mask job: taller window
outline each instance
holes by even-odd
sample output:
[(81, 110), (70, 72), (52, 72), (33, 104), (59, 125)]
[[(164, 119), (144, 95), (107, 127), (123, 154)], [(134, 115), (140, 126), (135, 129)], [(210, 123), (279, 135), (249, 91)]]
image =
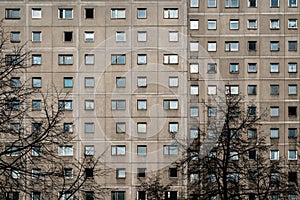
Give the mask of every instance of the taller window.
[(111, 19), (125, 19), (126, 17), (126, 11), (123, 7), (122, 9), (111, 9)]
[(239, 6), (239, 0), (226, 0), (225, 3), (226, 1), (225, 7), (228, 8), (238, 8)]
[(20, 9), (18, 8), (8, 8), (10, 9), (5, 9), (5, 18), (8, 19), (20, 19)]
[(177, 19), (178, 17), (178, 8), (164, 8), (164, 18), (167, 19), (165, 18), (173, 19)]
[(279, 7), (279, 0), (270, 0), (270, 7)]
[(58, 18), (61, 19), (72, 19), (73, 17), (73, 9), (69, 8), (62, 8), (58, 10)]

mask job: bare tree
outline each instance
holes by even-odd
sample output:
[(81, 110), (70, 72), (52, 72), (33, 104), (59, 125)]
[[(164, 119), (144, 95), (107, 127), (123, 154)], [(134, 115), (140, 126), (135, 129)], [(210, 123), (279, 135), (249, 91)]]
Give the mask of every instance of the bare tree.
[(0, 137), (0, 199), (20, 199), (23, 195), (36, 200), (41, 198), (56, 199), (58, 194), (58, 199), (83, 199), (82, 195), (86, 195), (86, 199), (93, 199), (101, 194), (104, 190), (101, 185), (95, 183), (94, 176), (105, 176), (107, 172), (100, 159), (94, 157), (93, 148), (83, 156), (79, 156), (79, 160), (73, 157), (73, 151), (80, 142), (76, 136), (72, 133), (72, 122), (64, 123), (64, 113), (70, 102), (66, 101), (68, 94), (55, 89), (55, 85), (45, 92), (30, 86), (29, 82), (26, 78), (26, 72), (34, 67), (30, 65), (30, 52), (26, 50), (26, 44), (22, 45), (12, 45), (9, 41), (9, 36), (1, 22), (0, 27)]

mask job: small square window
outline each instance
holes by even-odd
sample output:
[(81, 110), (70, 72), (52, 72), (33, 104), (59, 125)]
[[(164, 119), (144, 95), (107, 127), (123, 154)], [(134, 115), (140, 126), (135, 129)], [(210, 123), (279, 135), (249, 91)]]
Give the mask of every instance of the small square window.
[(126, 40), (126, 32), (122, 31), (117, 31), (116, 34), (116, 42), (125, 42)]
[(279, 51), (279, 41), (271, 41), (270, 44), (270, 51)]
[(138, 145), (137, 148), (137, 155), (143, 155), (143, 156), (147, 155), (147, 146), (145, 145)]
[(94, 172), (93, 168), (85, 168), (84, 170), (85, 178), (93, 178), (94, 174)]
[(42, 33), (39, 31), (35, 31), (33, 32), (32, 33), (32, 42), (41, 42), (42, 40)]
[(85, 87), (88, 88), (93, 88), (95, 83), (94, 82), (94, 77), (85, 77)]
[(146, 42), (147, 40), (147, 32), (143, 31), (141, 31), (137, 32), (138, 36), (137, 34), (138, 38), (137, 36), (138, 42)]
[(178, 155), (179, 149), (178, 151), (178, 146), (176, 145), (164, 145), (163, 148), (163, 154), (166, 155)]
[(252, 106), (250, 107), (248, 107), (248, 116), (256, 116), (256, 111), (257, 113), (256, 108), (257, 107)]
[(273, 73), (278, 73), (279, 71), (279, 63), (270, 63), (270, 72)]
[(217, 86), (215, 85), (210, 85), (207, 87), (207, 91), (208, 95), (216, 95), (217, 93)]
[(289, 138), (293, 138), (297, 137), (297, 128), (288, 128), (288, 136)]
[(19, 43), (21, 40), (21, 36), (20, 32), (11, 32), (10, 35), (10, 42), (13, 43)]
[(238, 95), (239, 93), (239, 86), (233, 85), (226, 85), (225, 88), (225, 93), (227, 94), (234, 95)]
[(33, 77), (32, 80), (32, 87), (35, 88), (41, 88), (42, 86), (42, 78), (40, 77)]
[(247, 132), (248, 138), (251, 139), (257, 138), (257, 129), (248, 129)]
[(217, 64), (215, 63), (208, 63), (207, 66), (207, 73), (208, 73), (212, 74), (217, 72)]
[(84, 129), (85, 133), (94, 133), (95, 131), (95, 127), (94, 123), (90, 122), (86, 122), (84, 125), (85, 131)]
[(297, 106), (288, 106), (288, 116), (291, 117), (296, 117), (297, 115)]
[(270, 0), (270, 5), (271, 9), (273, 6), (274, 8), (279, 7), (279, 0)]
[(32, 55), (32, 65), (41, 65), (42, 63), (42, 56), (40, 55)]
[(73, 177), (73, 169), (71, 168), (65, 168), (64, 171), (64, 177), (67, 179), (72, 179)]
[(192, 52), (199, 51), (199, 43), (197, 42), (190, 42), (190, 51)]
[(41, 8), (32, 8), (32, 19), (38, 19), (42, 18), (42, 12)]
[(67, 42), (72, 42), (73, 38), (73, 32), (69, 31), (65, 31), (64, 34), (64, 41)]
[(178, 122), (169, 122), (169, 132), (172, 133), (178, 133), (179, 129), (179, 125)]
[(197, 107), (190, 107), (190, 117), (198, 117), (199, 115), (199, 108)]
[(137, 168), (137, 177), (141, 178), (146, 177), (146, 168)]
[(193, 95), (199, 95), (199, 86), (197, 85), (191, 85), (190, 88), (190, 94)]
[(170, 31), (169, 34), (169, 41), (172, 42), (178, 42), (179, 40), (179, 32), (177, 31)]
[(84, 34), (84, 41), (89, 42), (94, 42), (94, 32), (92, 31), (86, 31)]
[(85, 100), (85, 110), (94, 110), (94, 100)]
[(256, 0), (248, 0), (248, 7), (253, 8), (257, 7), (257, 4)]
[(208, 107), (207, 114), (208, 112), (208, 117), (213, 117), (217, 115), (217, 108), (215, 107)]
[(271, 150), (270, 153), (270, 160), (279, 160), (279, 151), (277, 150)]
[(140, 65), (146, 65), (147, 63), (147, 55), (145, 54), (138, 54), (137, 57), (137, 64)]
[(116, 125), (116, 133), (126, 133), (126, 123), (124, 122), (117, 122)]
[(291, 95), (297, 95), (297, 85), (288, 85), (288, 94)]
[(73, 86), (73, 78), (71, 77), (64, 77), (64, 87), (67, 88), (72, 88)]
[(177, 76), (175, 77), (169, 77), (169, 87), (178, 87), (179, 85), (179, 80)]
[(279, 23), (279, 19), (271, 19), (270, 22), (270, 29), (279, 29), (280, 28)]
[(291, 29), (297, 29), (297, 19), (288, 19), (288, 28)]
[(279, 115), (279, 107), (270, 107), (270, 116), (273, 117), (278, 117)]
[(177, 178), (178, 176), (178, 169), (176, 167), (173, 167), (169, 168), (169, 177), (173, 178)]
[(191, 19), (190, 22), (190, 29), (193, 30), (198, 30), (199, 28), (199, 20)]
[(255, 85), (248, 85), (248, 95), (256, 95), (257, 93), (257, 86)]
[(291, 73), (296, 73), (297, 71), (297, 63), (288, 63), (288, 72)]
[(207, 43), (208, 47), (207, 45), (207, 49), (209, 52), (213, 52), (217, 51), (217, 43), (213, 41)]
[(147, 87), (147, 77), (137, 77), (137, 87)]
[(138, 8), (137, 11), (137, 18), (140, 19), (146, 19), (147, 17), (147, 9), (145, 8)]
[(235, 19), (231, 19), (230, 22), (230, 30), (238, 30), (239, 28), (239, 20)]
[(236, 41), (232, 42), (233, 41), (227, 42), (226, 40), (225, 45), (225, 51), (229, 51), (234, 52), (239, 51), (239, 42), (234, 42)]
[(190, 0), (190, 6), (191, 8), (195, 8), (199, 7), (199, 0)]
[(239, 64), (237, 63), (230, 63), (230, 73), (238, 73), (239, 71)]
[(32, 110), (36, 111), (37, 110), (41, 110), (42, 108), (42, 101), (40, 100), (33, 100), (32, 103)]
[(195, 63), (190, 63), (190, 73), (196, 74), (194, 73), (199, 73), (199, 64)]
[(191, 139), (195, 139), (199, 137), (199, 130), (197, 129), (192, 128), (194, 129), (190, 129), (190, 137)]
[(68, 133), (72, 133), (73, 131), (73, 124), (71, 123), (64, 123), (63, 126), (64, 132)]
[(288, 51), (297, 51), (297, 41), (288, 41)]
[(124, 77), (116, 77), (116, 87), (119, 88), (125, 88), (126, 86), (126, 78)]
[(178, 100), (176, 99), (177, 100), (173, 99), (175, 100), (164, 100), (163, 102), (163, 106), (164, 110), (178, 110), (179, 106), (178, 104)]
[(139, 122), (138, 124), (137, 122), (137, 132), (140, 133), (147, 133), (147, 123), (143, 122)]
[(208, 30), (216, 30), (217, 28), (217, 21), (215, 20), (208, 20)]
[(85, 54), (85, 64), (88, 65), (94, 65), (94, 59), (95, 61), (94, 56), (95, 58), (94, 54)]
[(21, 87), (21, 82), (20, 77), (12, 77), (10, 80), (10, 86), (13, 88), (17, 88)]
[(257, 71), (257, 64), (255, 63), (248, 63), (248, 73), (256, 73)]
[(255, 41), (248, 41), (248, 50), (251, 51), (256, 51), (257, 49), (257, 42)]
[(271, 128), (270, 131), (270, 138), (279, 138), (279, 129), (277, 128)]
[(94, 155), (94, 146), (92, 145), (85, 145), (84, 148), (85, 155), (90, 156)]
[(147, 110), (147, 100), (137, 100), (137, 110)]
[(289, 150), (288, 153), (288, 160), (297, 160), (297, 155), (298, 157), (297, 152), (296, 150), (295, 150)]
[(85, 19), (93, 19), (94, 17), (94, 8), (85, 8)]
[(209, 8), (213, 8), (217, 7), (217, 3), (216, 0), (208, 0), (208, 6)]
[(120, 168), (116, 170), (116, 178), (120, 179), (121, 177), (122, 179), (126, 178), (126, 169), (124, 168)]
[(257, 29), (257, 20), (255, 19), (249, 19), (248, 22), (248, 29)]
[(279, 95), (279, 85), (270, 85), (270, 94), (273, 95)]

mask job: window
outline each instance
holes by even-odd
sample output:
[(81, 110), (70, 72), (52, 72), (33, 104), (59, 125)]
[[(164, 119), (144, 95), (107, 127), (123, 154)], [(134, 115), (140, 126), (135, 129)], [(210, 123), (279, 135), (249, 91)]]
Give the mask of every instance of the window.
[(85, 100), (85, 110), (94, 110), (94, 100)]
[(42, 18), (42, 12), (41, 8), (32, 8), (32, 19), (38, 19)]
[(193, 30), (198, 30), (199, 28), (199, 20), (191, 19), (190, 22), (190, 29)]
[(85, 19), (93, 19), (94, 17), (94, 8), (85, 8)]
[(41, 65), (42, 63), (42, 56), (40, 55), (32, 55), (32, 65)]
[(138, 33), (138, 37), (137, 37), (139, 42), (146, 42), (147, 40), (147, 32), (139, 31)]
[(256, 51), (257, 47), (256, 43), (257, 45), (257, 42), (255, 41), (248, 41), (248, 50), (251, 51)]
[(67, 88), (72, 88), (73, 86), (73, 78), (71, 77), (64, 77), (64, 87)]
[(6, 192), (5, 194), (6, 200), (19, 200), (19, 192)]
[(279, 41), (271, 41), (270, 44), (270, 51), (279, 51)]
[(213, 117), (217, 115), (217, 108), (215, 107), (208, 107), (207, 114), (208, 112), (208, 117)]
[(255, 116), (256, 114), (256, 107), (252, 106), (250, 107), (248, 107), (248, 116)]
[(111, 154), (115, 156), (116, 155), (125, 155), (126, 151), (126, 146), (124, 145), (112, 145), (111, 148)]
[(217, 7), (217, 4), (216, 0), (208, 0), (208, 7), (210, 8)]
[(207, 48), (209, 52), (215, 51), (214, 52), (217, 50), (217, 46), (216, 42), (212, 41), (213, 42), (208, 42), (208, 45), (207, 43), (208, 47)]
[(126, 18), (125, 14), (126, 16), (126, 10), (124, 9), (111, 9), (111, 19), (124, 19)]
[(279, 63), (270, 63), (270, 72), (273, 73), (278, 73), (279, 71)]
[(225, 85), (226, 94), (237, 95), (239, 94), (239, 86), (233, 85), (227, 85), (226, 87)]
[(32, 100), (32, 110), (36, 111), (37, 110), (41, 110), (42, 108), (42, 101), (40, 100)]
[[(256, 173), (252, 171), (249, 171), (248, 174), (248, 180), (253, 181), (257, 180), (256, 179)], [(249, 198), (249, 200), (250, 200), (250, 199)], [(255, 199), (254, 198), (254, 200), (255, 200)]]
[(73, 63), (73, 55), (60, 55), (58, 56), (59, 62), (58, 60), (59, 65), (72, 65)]
[(84, 41), (87, 42), (94, 42), (94, 32), (90, 31), (86, 31), (84, 34)]
[(126, 58), (125, 54), (118, 54), (114, 55), (115, 54), (111, 55), (111, 64), (113, 65), (117, 65), (117, 64), (121, 65), (125, 65), (126, 59)]
[(216, 30), (217, 26), (217, 21), (215, 20), (208, 20), (208, 30)]
[(199, 130), (197, 129), (190, 129), (190, 137), (191, 139), (195, 139), (198, 138), (199, 132)]
[(94, 63), (94, 56), (95, 58), (94, 54), (85, 54), (85, 64), (88, 65), (93, 65)]
[(288, 172), (288, 181), (291, 182), (297, 183), (298, 182), (297, 173), (298, 172)]
[(10, 35), (10, 42), (15, 43), (16, 43), (20, 42), (21, 38), (20, 40), (21, 35), (20, 37), (20, 32), (11, 32)]
[(163, 103), (164, 110), (177, 110), (179, 106), (178, 104), (178, 100), (164, 100)]
[(207, 66), (208, 69), (206, 70), (208, 70), (207, 73), (216, 73), (217, 71), (217, 64), (215, 63), (208, 63)]
[(297, 19), (288, 19), (288, 28), (293, 29), (293, 28), (297, 28)]
[(288, 41), (288, 50), (291, 51), (297, 51), (297, 41)]
[(291, 95), (296, 95), (297, 93), (297, 85), (288, 85), (288, 94)]
[(72, 19), (73, 17), (73, 9), (65, 8), (61, 8), (63, 9), (58, 9), (58, 18), (61, 19)]
[(177, 76), (175, 77), (169, 77), (169, 87), (178, 87), (179, 85), (179, 80)]
[(93, 122), (88, 122), (84, 123), (84, 129), (85, 133), (94, 133), (95, 131), (95, 126)]
[(228, 8), (238, 8), (239, 6), (239, 0), (225, 0), (226, 4), (225, 7)]
[(270, 29), (279, 29), (279, 19), (271, 19), (270, 22)]
[(216, 95), (217, 93), (217, 86), (215, 85), (209, 85), (207, 91), (208, 95)]
[(64, 177), (67, 179), (72, 179), (73, 177), (73, 169), (71, 168), (65, 168), (64, 171)]
[(288, 200), (297, 200), (297, 195), (295, 194), (288, 194)]
[(147, 64), (147, 55), (145, 54), (138, 54), (137, 57), (137, 64), (139, 65), (143, 65)]
[(7, 110), (10, 110), (15, 111), (20, 110), (21, 106), (21, 102), (18, 100), (16, 99), (12, 99), (6, 103), (6, 106)]
[(239, 42), (225, 42), (225, 51), (238, 51), (239, 49)]
[(257, 7), (257, 3), (256, 0), (248, 0), (248, 7), (253, 7), (251, 8), (256, 7)]
[(137, 100), (137, 110), (147, 110), (147, 100)]
[(125, 200), (125, 191), (112, 191), (111, 194), (111, 200)]
[(12, 170), (11, 175), (13, 179), (19, 179), (20, 177), (20, 171), (16, 170)]
[(16, 8), (8, 8), (10, 9), (5, 9), (5, 18), (8, 19), (20, 19), (20, 9)]
[(198, 51), (199, 50), (199, 46), (198, 42), (190, 42), (190, 51), (193, 52)]
[(190, 94), (193, 95), (199, 95), (199, 86), (197, 85), (191, 85), (190, 88)]
[(59, 106), (59, 110), (72, 110), (73, 108), (73, 104), (72, 100), (59, 100), (58, 104)]
[(85, 168), (84, 173), (85, 173), (85, 177), (88, 178), (93, 178), (94, 173), (93, 168)]
[(248, 85), (248, 95), (256, 95), (257, 93), (257, 85)]
[(288, 0), (288, 6), (291, 7), (297, 7), (297, 0)]
[(190, 0), (190, 6), (191, 8), (195, 8), (199, 7), (199, 0)]
[(42, 124), (40, 123), (35, 123), (37, 122), (33, 123), (32, 124), (32, 133), (41, 133), (42, 129)]
[(196, 63), (190, 63), (190, 73), (199, 73), (199, 65)]
[(117, 122), (116, 125), (116, 133), (126, 133), (126, 123), (124, 122)]
[(126, 78), (124, 77), (116, 77), (116, 87), (119, 88), (125, 88), (126, 86)]
[(179, 40), (179, 32), (177, 31), (169, 31), (169, 42), (178, 42)]
[(237, 184), (238, 180), (238, 173), (229, 173), (227, 176), (227, 181), (236, 182)]
[(238, 156), (238, 152), (236, 151), (232, 151), (231, 150), (230, 155), (231, 160), (238, 160), (239, 159)]
[(273, 117), (278, 117), (279, 115), (279, 107), (270, 107), (270, 116)]
[(257, 138), (257, 129), (248, 129), (247, 132), (248, 138), (250, 139)]
[(296, 73), (297, 71), (297, 63), (288, 63), (288, 72), (291, 73)]
[(59, 194), (61, 198), (58, 200), (73, 200), (73, 197), (71, 192), (59, 192)]
[(163, 64), (178, 64), (179, 60), (178, 62), (178, 55), (176, 54), (164, 54), (163, 60)]
[(172, 133), (178, 133), (179, 129), (179, 125), (178, 122), (169, 122), (169, 132)]
[(271, 128), (270, 131), (270, 138), (279, 138), (279, 129), (277, 128)]
[(251, 150), (248, 152), (248, 156), (249, 160), (256, 160), (256, 150)]
[(177, 19), (178, 17), (178, 8), (164, 8), (164, 18), (167, 19), (165, 18), (173, 19)]
[(257, 20), (249, 19), (248, 22), (248, 29), (257, 29)]
[(138, 145), (137, 148), (137, 155), (143, 155), (143, 156), (147, 155), (147, 146), (145, 145)]
[(72, 133), (73, 131), (73, 124), (71, 123), (65, 123), (63, 124), (64, 132), (68, 133)]
[(73, 38), (73, 32), (69, 31), (65, 31), (64, 34), (64, 42), (72, 42)]
[(147, 17), (147, 9), (145, 8), (138, 8), (137, 11), (137, 18), (140, 19), (146, 19)]
[(85, 77), (85, 87), (88, 88), (93, 88), (94, 86), (94, 77)]
[(146, 168), (137, 168), (137, 177), (141, 177), (139, 178), (143, 177), (146, 177)]
[(18, 146), (6, 146), (5, 152), (6, 151), (7, 152), (7, 156), (19, 156), (21, 152), (20, 151), (20, 147)]
[(58, 151), (58, 155), (61, 156), (73, 156), (73, 147), (71, 146), (59, 146)]
[(297, 137), (297, 128), (288, 128), (288, 136), (289, 138), (293, 138)]
[(238, 73), (239, 71), (239, 64), (237, 63), (230, 63), (230, 73)]
[(238, 30), (239, 28), (239, 20), (235, 19), (231, 19), (230, 22), (230, 30)]
[(32, 42), (41, 42), (42, 40), (42, 33), (39, 31), (36, 32), (35, 30), (33, 33), (32, 31)]
[(146, 196), (147, 197), (146, 195), (146, 191), (139, 191), (138, 190), (137, 195), (138, 200), (147, 200)]
[(17, 88), (21, 87), (21, 84), (20, 77), (12, 77), (10, 80), (10, 86), (13, 88)]
[(172, 167), (170, 168), (169, 169), (169, 176), (170, 178), (174, 178), (178, 177), (178, 173), (177, 175), (178, 171), (176, 167)]
[(295, 106), (288, 106), (288, 116), (291, 117), (296, 117), (297, 115), (297, 107)]
[(279, 160), (279, 151), (277, 150), (271, 150), (270, 153), (270, 160)]
[(10, 129), (11, 133), (15, 134), (19, 134), (21, 130), (21, 124), (19, 123), (11, 123), (10, 125)]
[(248, 63), (248, 72), (251, 73), (256, 73), (257, 71), (257, 64), (255, 63)]
[(94, 192), (92, 191), (85, 191), (85, 199), (83, 200), (94, 200), (95, 199)]
[(116, 41), (119, 42), (125, 42), (126, 40), (126, 32), (122, 31), (117, 31), (116, 34)]
[(137, 122), (137, 132), (140, 133), (147, 133), (147, 123), (143, 122), (139, 122), (138, 124)]
[(270, 0), (270, 7), (279, 7), (279, 0)]
[(112, 109), (113, 110), (125, 110), (126, 108), (126, 101), (124, 100), (113, 100), (111, 101)]
[(32, 169), (32, 178), (36, 179), (40, 179), (42, 174), (41, 169)]
[(147, 87), (147, 77), (137, 77), (137, 86), (140, 87)]
[(288, 153), (288, 160), (297, 160), (297, 151), (295, 150), (289, 150)]
[(176, 145), (164, 145), (163, 147), (163, 151), (164, 155), (178, 155), (178, 146)]
[(270, 85), (270, 94), (273, 95), (278, 95), (279, 93), (279, 85)]

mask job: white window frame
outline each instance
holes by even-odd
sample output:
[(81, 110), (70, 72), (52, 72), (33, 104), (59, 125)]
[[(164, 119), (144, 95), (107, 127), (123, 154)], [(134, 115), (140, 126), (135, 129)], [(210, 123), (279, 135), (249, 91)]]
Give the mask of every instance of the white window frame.
[(95, 35), (94, 31), (85, 31), (84, 34), (84, 41), (87, 42), (94, 42), (95, 40)]
[(270, 63), (270, 72), (273, 73), (278, 73), (279, 71), (279, 63)]
[(164, 8), (164, 12), (163, 13), (164, 19), (178, 19), (179, 15), (179, 9), (177, 8)]
[(270, 29), (279, 29), (280, 27), (280, 23), (279, 19), (270, 19)]
[[(71, 8), (59, 8), (58, 11), (58, 19), (73, 19), (73, 9)], [(70, 13), (66, 13), (69, 12), (71, 11), (71, 15), (72, 16), (69, 16), (66, 14), (70, 14)]]
[(111, 155), (114, 156), (125, 156), (126, 154), (126, 146), (124, 145), (112, 145), (111, 148)]
[(147, 9), (145, 8), (137, 8), (137, 19), (147, 19)]
[(126, 32), (124, 31), (117, 31), (116, 34), (116, 42), (126, 42)]
[(297, 85), (288, 85), (288, 95), (297, 95)]
[(65, 145), (67, 146), (59, 146), (58, 149), (58, 155), (61, 156), (73, 156), (73, 146), (69, 145)]
[(249, 19), (247, 23), (247, 25), (248, 29), (257, 29), (257, 20), (255, 19)]
[(147, 110), (147, 100), (137, 100), (137, 110)]
[(288, 63), (288, 72), (291, 73), (296, 73), (297, 71), (297, 63)]
[(275, 106), (277, 107), (272, 106), (274, 107), (270, 107), (270, 117), (278, 117), (279, 115), (279, 107)]
[(178, 64), (179, 62), (179, 56), (176, 54), (164, 54), (163, 59), (163, 64)]
[(288, 6), (292, 8), (297, 7), (297, 0), (288, 0)]
[(32, 8), (32, 19), (41, 19), (42, 17), (42, 12), (41, 8)]
[(87, 156), (93, 156), (95, 153), (95, 149), (94, 145), (85, 145), (84, 148), (84, 154)]
[(59, 54), (58, 57), (58, 64), (61, 65), (73, 65), (73, 55), (69, 54)]
[(169, 31), (169, 42), (178, 42), (179, 40), (179, 32), (177, 31)]
[(198, 8), (199, 6), (199, 0), (190, 0), (190, 8)]
[(126, 19), (126, 9), (124, 8), (112, 8), (111, 11), (111, 19)]
[(42, 55), (38, 54), (40, 55), (34, 54), (32, 56), (32, 65), (41, 65), (42, 63)]
[(227, 41), (229, 42), (225, 42), (225, 51), (234, 52), (240, 51), (239, 50), (239, 42), (235, 41)]
[(216, 8), (217, 6), (217, 0), (208, 0), (207, 3), (208, 8)]
[(137, 77), (137, 87), (147, 87), (147, 77), (145, 76), (139, 76), (141, 77)]
[(112, 111), (113, 110), (126, 110), (126, 100), (111, 100)]
[(195, 41), (191, 41), (193, 42), (190, 42), (190, 51), (193, 52), (198, 52), (199, 50), (199, 42)]
[(199, 129), (193, 128), (191, 128), (190, 131), (190, 137), (191, 139), (195, 139), (198, 138), (199, 134)]
[(225, 88), (226, 91), (224, 92), (227, 94), (234, 95), (238, 95), (239, 93), (239, 86), (237, 85), (226, 85)]
[(137, 145), (137, 155), (142, 156), (146, 156), (147, 154), (147, 145)]
[(217, 93), (217, 86), (215, 85), (208, 85), (207, 88), (207, 94), (210, 95), (216, 95)]
[(168, 127), (169, 133), (178, 133), (179, 129), (179, 123), (177, 122), (169, 122), (169, 127), (168, 125), (169, 129)]
[(169, 87), (178, 87), (179, 85), (179, 80), (178, 76), (169, 76), (169, 81), (167, 82), (169, 82), (168, 86), (169, 84)]
[(179, 108), (179, 103), (177, 99), (172, 99), (168, 100), (163, 100), (163, 106), (164, 110), (178, 110)]
[(247, 70), (248, 68), (248, 73), (257, 73), (257, 63), (248, 63)]
[(193, 30), (198, 30), (199, 28), (199, 20), (195, 19), (191, 19), (190, 22), (190, 29)]
[(138, 42), (146, 42), (147, 40), (147, 32), (145, 31), (138, 31), (137, 34), (137, 38)]
[(199, 95), (199, 85), (191, 85), (190, 88), (190, 94), (193, 95)]
[(238, 8), (239, 6), (239, 0), (225, 0), (225, 8)]
[(137, 132), (140, 133), (147, 133), (147, 123), (145, 122), (138, 122), (137, 125)]
[(166, 155), (178, 155), (179, 151), (178, 146), (176, 145), (164, 145), (163, 148), (163, 154)]
[(85, 110), (94, 110), (95, 107), (94, 106), (95, 102), (94, 104), (94, 100), (85, 100)]
[(279, 160), (279, 150), (271, 150), (270, 153), (270, 160)]
[(214, 41), (209, 41), (207, 44), (207, 51), (212, 52), (216, 52), (217, 50), (217, 43)]
[(197, 63), (190, 63), (190, 72), (191, 74), (195, 74), (199, 73), (199, 64)]
[(274, 5), (276, 4), (272, 5), (272, 2), (275, 0), (270, 0), (270, 7), (272, 8), (276, 8), (280, 6), (279, 3), (281, 1), (277, 0), (274, 1), (277, 1), (276, 5)]
[(288, 28), (291, 29), (297, 29), (298, 25), (297, 22), (299, 21), (296, 19), (288, 19)]
[(217, 28), (217, 20), (208, 20), (207, 23), (207, 29), (210, 30), (216, 30)]
[(239, 20), (237, 19), (230, 19), (230, 30), (238, 30), (239, 28)]
[(13, 43), (17, 43), (21, 41), (21, 33), (17, 31), (12, 31), (10, 34), (10, 41)]
[(146, 65), (147, 63), (147, 54), (138, 54), (137, 57), (137, 64), (140, 65)]
[(126, 77), (116, 77), (116, 87), (119, 88), (125, 88), (126, 86)]
[(116, 178), (121, 179), (125, 179), (126, 177), (126, 169), (124, 168), (117, 168), (116, 171)]
[(85, 54), (85, 65), (94, 65), (95, 61), (95, 55), (93, 54)]
[(271, 128), (270, 131), (270, 138), (279, 138), (279, 129), (277, 128)]
[(199, 115), (199, 107), (193, 106), (191, 107), (190, 108), (190, 117), (198, 117)]

